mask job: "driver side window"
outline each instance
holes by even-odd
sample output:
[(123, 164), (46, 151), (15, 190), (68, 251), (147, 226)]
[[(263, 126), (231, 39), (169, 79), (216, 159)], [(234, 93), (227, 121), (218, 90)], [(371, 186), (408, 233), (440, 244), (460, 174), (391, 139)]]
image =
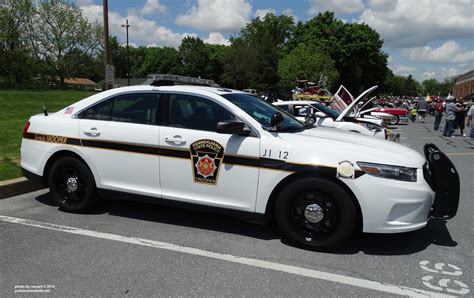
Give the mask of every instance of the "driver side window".
[(236, 120), (235, 116), (224, 108), (217, 104), (207, 99), (194, 96), (179, 94), (171, 94), (170, 99), (169, 126), (175, 127), (215, 132), (218, 122), (226, 120)]

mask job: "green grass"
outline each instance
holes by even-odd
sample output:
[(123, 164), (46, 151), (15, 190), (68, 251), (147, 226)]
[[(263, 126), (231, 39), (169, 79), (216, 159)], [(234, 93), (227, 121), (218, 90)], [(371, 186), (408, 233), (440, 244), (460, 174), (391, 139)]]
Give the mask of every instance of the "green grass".
[(48, 112), (55, 112), (79, 100), (94, 94), (94, 92), (86, 91), (61, 90), (19, 91), (14, 91), (9, 90), (5, 91), (0, 91), (0, 181), (14, 178), (22, 176), (19, 166), (20, 156), (20, 149), (23, 127), (30, 116), (43, 112), (43, 103), (46, 105)]

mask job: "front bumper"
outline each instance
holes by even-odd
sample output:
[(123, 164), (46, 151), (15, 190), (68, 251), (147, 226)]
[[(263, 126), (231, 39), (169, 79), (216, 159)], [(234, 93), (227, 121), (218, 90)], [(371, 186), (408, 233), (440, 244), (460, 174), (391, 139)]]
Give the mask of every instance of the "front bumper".
[(343, 179), (358, 199), (362, 213), (363, 221), (363, 232), (372, 233), (398, 233), (416, 230), (425, 226), (430, 218), (436, 218), (449, 219), (455, 216), (458, 207), (459, 197), (459, 179), (456, 169), (449, 159), (434, 145), (426, 144), (425, 149), (428, 161), (425, 167), (417, 169), (417, 182), (407, 182), (376, 177), (365, 174), (354, 180)]
[(399, 116), (399, 121), (404, 122), (409, 122), (409, 116), (407, 115), (405, 116)]

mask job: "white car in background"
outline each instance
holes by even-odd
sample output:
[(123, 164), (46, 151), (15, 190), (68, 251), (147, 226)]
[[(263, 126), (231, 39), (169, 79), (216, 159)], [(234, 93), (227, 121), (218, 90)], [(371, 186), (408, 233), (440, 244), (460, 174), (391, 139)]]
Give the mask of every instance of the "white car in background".
[(398, 140), (398, 134), (394, 134), (390, 130), (386, 128), (386, 124), (382, 120), (375, 117), (356, 117), (346, 116), (353, 114), (358, 103), (377, 87), (372, 87), (363, 93), (340, 113), (332, 109), (321, 103), (314, 101), (287, 101), (273, 103), (277, 106), (281, 108), (297, 118), (300, 121), (318, 126), (331, 127), (375, 137), (383, 139)]

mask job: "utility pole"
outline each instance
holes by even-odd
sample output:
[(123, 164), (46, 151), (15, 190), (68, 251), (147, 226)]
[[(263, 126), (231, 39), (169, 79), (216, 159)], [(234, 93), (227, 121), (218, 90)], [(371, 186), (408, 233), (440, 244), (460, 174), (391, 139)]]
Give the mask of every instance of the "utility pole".
[(127, 63), (127, 78), (128, 86), (130, 86), (130, 69), (129, 52), (129, 28), (130, 26), (128, 22), (128, 19), (126, 19), (126, 24), (124, 25), (123, 23), (121, 26), (126, 28), (126, 45)]
[[(103, 0), (103, 11), (104, 41), (104, 57), (105, 69), (107, 69), (109, 65), (109, 38), (108, 17), (108, 0)], [(105, 86), (105, 90), (107, 90), (108, 89), (107, 74), (106, 75)]]

